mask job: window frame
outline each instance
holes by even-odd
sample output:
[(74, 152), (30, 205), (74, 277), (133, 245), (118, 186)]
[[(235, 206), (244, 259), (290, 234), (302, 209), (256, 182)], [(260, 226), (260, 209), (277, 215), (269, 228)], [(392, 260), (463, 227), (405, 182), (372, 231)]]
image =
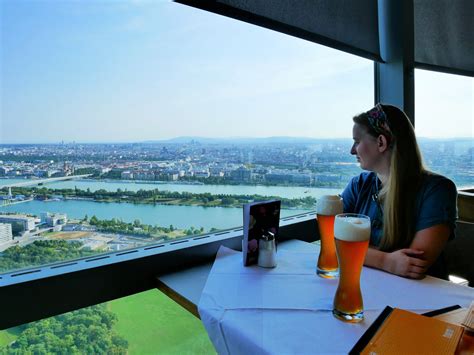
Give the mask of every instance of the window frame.
[[(242, 228), (233, 228), (228, 230), (187, 238), (173, 242), (150, 245), (138, 248), (28, 269), (0, 275), (0, 300), (1, 308), (0, 329), (4, 329), (137, 293), (157, 287), (157, 277), (163, 274), (173, 272), (212, 261), (220, 245), (241, 250)], [(374, 62), (374, 102), (387, 99), (404, 108), (414, 122), (414, 88), (413, 71), (415, 66), (423, 68), (413, 62), (413, 32), (397, 29), (398, 21), (393, 21), (395, 40), (389, 44), (401, 53), (395, 62)], [(320, 239), (314, 212), (281, 219), (280, 240), (298, 239), (310, 242)], [(278, 31), (297, 37), (315, 40), (306, 33), (300, 32), (296, 29), (276, 23), (265, 23), (264, 19), (254, 16), (246, 20), (258, 26), (271, 27)], [(223, 8), (220, 13), (225, 16), (237, 18), (243, 14), (237, 14)], [(406, 21), (413, 27), (413, 13), (399, 8), (407, 16)], [(401, 83), (394, 89), (389, 81), (395, 77)], [(411, 48), (402, 47), (408, 38)], [(324, 45), (336, 47), (337, 43), (328, 42)], [(393, 1), (393, 6), (404, 6)], [(388, 18), (396, 15), (387, 12)], [(181, 3), (194, 2), (182, 0)], [(389, 35), (385, 39), (388, 44)]]
[[(118, 252), (106, 253), (89, 257), (50, 264), (11, 272), (0, 275), (0, 330), (1, 330), (86, 307), (149, 290), (157, 287), (157, 276), (212, 262), (221, 245), (241, 251), (242, 227), (182, 239), (172, 242), (153, 244)], [(309, 242), (320, 239), (314, 211), (280, 219), (279, 241), (298, 239)]]

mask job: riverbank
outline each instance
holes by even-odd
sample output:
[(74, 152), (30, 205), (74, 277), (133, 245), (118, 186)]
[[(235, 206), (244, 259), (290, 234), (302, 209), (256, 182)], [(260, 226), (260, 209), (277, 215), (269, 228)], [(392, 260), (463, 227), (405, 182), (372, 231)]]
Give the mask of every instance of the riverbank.
[(176, 180), (172, 181), (166, 180), (134, 180), (106, 178), (84, 178), (77, 181), (92, 181), (99, 182), (101, 181), (114, 183), (119, 182), (141, 184), (155, 184), (160, 185), (173, 183), (179, 185), (206, 185), (229, 186), (246, 186), (255, 187), (259, 186), (270, 187), (292, 187), (315, 188), (344, 188), (346, 184), (338, 182), (329, 182), (312, 184), (280, 183), (273, 183), (269, 182), (263, 183), (251, 183), (247, 182), (243, 183), (238, 181), (228, 180), (211, 179), (189, 180)]
[[(116, 192), (117, 190), (126, 191), (153, 190), (158, 188), (162, 191), (176, 192), (203, 193), (234, 195), (250, 195), (273, 196), (279, 196), (287, 198), (303, 198), (309, 196), (317, 198), (323, 195), (342, 193), (342, 189), (326, 188), (302, 187), (290, 186), (292, 187), (275, 186), (251, 185), (202, 185), (174, 183), (173, 182), (160, 184), (139, 182), (130, 180), (126, 183), (111, 180), (107, 182), (103, 181), (86, 179), (88, 180), (79, 180), (56, 182), (45, 185), (45, 187), (59, 189), (72, 189), (76, 188), (84, 190), (94, 191), (101, 190)], [(11, 184), (17, 182), (24, 182), (24, 179), (0, 179), (0, 186)]]
[[(242, 208), (213, 208), (198, 206), (187, 206), (122, 203), (98, 203), (94, 201), (75, 200), (45, 201), (34, 200), (26, 203), (0, 207), (0, 213), (11, 213), (30, 214), (39, 216), (41, 212), (65, 213), (69, 218), (81, 220), (86, 216), (90, 217), (94, 215), (101, 220), (116, 218), (125, 222), (133, 222), (138, 218), (142, 223), (167, 227), (171, 225), (179, 229), (187, 229), (194, 225), (197, 229), (203, 227), (208, 231), (212, 228), (225, 229), (242, 226)], [(282, 218), (310, 211), (312, 209), (298, 209), (294, 210), (282, 209), (281, 214)]]
[(314, 207), (316, 200), (313, 196), (309, 196), (302, 198), (284, 198), (277, 196), (264, 196), (255, 194), (251, 195), (233, 195), (204, 193), (176, 192), (162, 191), (158, 189), (151, 190), (125, 191), (118, 189), (115, 191), (98, 190), (94, 191), (78, 189), (77, 187), (73, 189), (53, 189), (45, 187), (16, 187), (11, 190), (13, 194), (28, 196), (41, 201), (56, 200), (84, 200), (97, 202), (142, 204), (182, 206), (217, 207), (240, 208), (243, 204), (272, 199), (277, 199), (282, 200), (282, 209), (293, 209), (310, 208)]

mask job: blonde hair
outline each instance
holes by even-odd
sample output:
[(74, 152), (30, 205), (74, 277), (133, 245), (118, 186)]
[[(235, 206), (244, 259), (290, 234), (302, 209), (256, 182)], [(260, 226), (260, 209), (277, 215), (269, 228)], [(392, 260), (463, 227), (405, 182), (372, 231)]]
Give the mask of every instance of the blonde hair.
[[(414, 236), (414, 221), (415, 199), (423, 177), (427, 172), (423, 165), (422, 158), (416, 139), (413, 127), (405, 113), (397, 107), (390, 105), (381, 105), (386, 116), (392, 136), (389, 140), (391, 152), (390, 172), (388, 180), (381, 190), (379, 198), (383, 206), (383, 233), (379, 249), (385, 251), (391, 251), (408, 247)], [(370, 124), (367, 113), (363, 113), (354, 117), (353, 122), (365, 127), (368, 133), (376, 138), (380, 135)]]

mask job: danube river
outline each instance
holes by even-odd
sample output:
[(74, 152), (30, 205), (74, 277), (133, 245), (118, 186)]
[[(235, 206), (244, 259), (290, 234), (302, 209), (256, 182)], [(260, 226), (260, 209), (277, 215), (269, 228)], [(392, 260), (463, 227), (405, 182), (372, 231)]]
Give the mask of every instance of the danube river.
[[(176, 228), (204, 227), (206, 231), (211, 228), (226, 229), (242, 225), (242, 208), (236, 208), (214, 207), (157, 205), (122, 203), (105, 203), (89, 201), (68, 200), (62, 201), (39, 201), (35, 200), (29, 202), (21, 203), (8, 206), (0, 207), (0, 212), (13, 212), (33, 214), (38, 215), (42, 212), (55, 212), (66, 213), (69, 218), (83, 218), (86, 214), (89, 218), (93, 215), (100, 219), (110, 219), (115, 218), (120, 219), (126, 222), (132, 222), (137, 218), (143, 223), (167, 227), (171, 224)], [(281, 210), (281, 216), (283, 217), (305, 212), (308, 210)]]
[[(310, 196), (318, 198), (322, 195), (329, 194), (339, 194), (343, 189), (289, 186), (233, 185), (204, 185), (171, 183), (154, 183), (148, 182), (139, 183), (135, 182), (113, 181), (81, 180), (66, 181), (50, 183), (44, 186), (55, 189), (60, 189), (65, 188), (72, 189), (75, 187), (82, 190), (90, 189), (90, 191), (95, 191), (101, 189), (108, 191), (115, 191), (119, 189), (132, 191), (157, 189), (165, 191), (200, 193), (225, 194), (234, 195), (249, 195), (258, 194), (264, 196), (278, 196), (288, 198), (300, 198)], [(0, 179), (0, 186), (30, 181), (26, 179)]]
[[(172, 225), (177, 228), (202, 227), (206, 230), (213, 228), (223, 229), (242, 226), (242, 208), (186, 206), (178, 206), (120, 203), (104, 203), (89, 201), (68, 200), (62, 201), (33, 201), (0, 207), (0, 212), (14, 212), (38, 215), (42, 212), (53, 212), (66, 213), (69, 218), (83, 218), (86, 214), (89, 218), (94, 215), (100, 219), (108, 219), (117, 218), (127, 222), (132, 222), (137, 218), (143, 223), (164, 226)], [(259, 194), (265, 196), (278, 196), (290, 198), (296, 198), (309, 196), (318, 197), (325, 194), (334, 194), (341, 193), (339, 189), (269, 186), (225, 185), (158, 184), (152, 183), (134, 183), (82, 180), (80, 181), (69, 181), (52, 183), (44, 186), (52, 188), (74, 188), (95, 190), (102, 189), (110, 191), (115, 191), (119, 188), (123, 190), (156, 189), (183, 192), (223, 194), (235, 195), (242, 194)], [(309, 211), (300, 209), (281, 210), (281, 216), (284, 217)], [(23, 182), (28, 181), (21, 179), (1, 179), (0, 186), (17, 182)]]

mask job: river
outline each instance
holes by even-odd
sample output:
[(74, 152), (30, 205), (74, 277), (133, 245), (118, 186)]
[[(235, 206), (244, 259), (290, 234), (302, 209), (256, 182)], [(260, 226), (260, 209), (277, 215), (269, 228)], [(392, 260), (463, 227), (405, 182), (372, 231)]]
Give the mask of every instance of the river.
[[(104, 203), (89, 201), (70, 200), (58, 201), (38, 201), (33, 201), (0, 207), (0, 211), (23, 213), (38, 215), (42, 212), (53, 212), (66, 213), (69, 218), (83, 218), (86, 214), (89, 218), (93, 215), (100, 219), (108, 219), (117, 218), (127, 222), (132, 222), (137, 218), (143, 223), (168, 227), (171, 223), (176, 228), (203, 227), (207, 230), (211, 228), (225, 229), (242, 225), (242, 208), (156, 205), (123, 203)], [(115, 192), (117, 188), (131, 190), (159, 188), (161, 190), (201, 193), (205, 192), (229, 194), (259, 194), (268, 196), (273, 195), (289, 197), (320, 196), (324, 194), (331, 194), (340, 193), (339, 189), (322, 189), (298, 187), (280, 187), (229, 185), (204, 185), (137, 183), (131, 183), (82, 180), (83, 181), (74, 181), (58, 182), (45, 185), (51, 188), (72, 188), (89, 189), (93, 191), (102, 189)], [(303, 209), (281, 210), (281, 216), (284, 217), (309, 211)], [(17, 182), (24, 182), (24, 179), (1, 179), (0, 186)]]
[[(121, 219), (126, 222), (132, 222), (137, 218), (143, 223), (168, 227), (171, 223), (174, 227), (181, 228), (188, 228), (192, 226), (197, 228), (204, 227), (206, 231), (212, 228), (225, 229), (240, 226), (242, 225), (242, 208), (236, 208), (187, 206), (153, 205), (141, 204), (119, 203), (104, 203), (89, 201), (68, 200), (64, 201), (32, 201), (8, 206), (0, 207), (0, 211), (11, 212), (25, 213), (38, 215), (42, 212), (55, 212), (66, 213), (69, 218), (82, 218), (87, 214), (89, 218), (93, 215), (100, 219), (109, 219), (116, 218)], [(281, 210), (281, 216), (284, 217), (308, 211), (299, 209), (297, 210)]]
[[(176, 228), (203, 227), (208, 231), (211, 227), (222, 229), (236, 227), (242, 225), (242, 208), (186, 206), (148, 205), (141, 204), (68, 200), (69, 201), (32, 201), (8, 206), (0, 207), (0, 211), (26, 213), (39, 215), (42, 212), (56, 212), (65, 213), (71, 218), (82, 218), (87, 214), (89, 218), (94, 215), (100, 219), (109, 219), (116, 218), (121, 219), (125, 222), (132, 222), (137, 218), (143, 223), (163, 226), (168, 228), (171, 223)], [(282, 210), (280, 216), (285, 217), (300, 213), (307, 212), (307, 210)]]
[[(241, 195), (243, 194), (248, 195), (258, 194), (264, 196), (279, 196), (287, 198), (298, 198), (310, 196), (317, 198), (326, 194), (339, 194), (343, 189), (307, 187), (292, 186), (234, 185), (201, 185), (191, 184), (169, 183), (134, 182), (114, 181), (77, 180), (69, 181), (65, 181), (49, 183), (43, 186), (57, 189), (68, 188), (72, 189), (76, 187), (85, 191), (88, 187), (92, 191), (103, 189), (107, 191), (115, 191), (119, 189), (132, 191), (157, 189), (165, 191), (187, 192), (194, 193), (207, 193), (218, 194)], [(25, 179), (0, 179), (0, 186), (7, 185), (19, 182), (25, 182), (30, 181)]]

